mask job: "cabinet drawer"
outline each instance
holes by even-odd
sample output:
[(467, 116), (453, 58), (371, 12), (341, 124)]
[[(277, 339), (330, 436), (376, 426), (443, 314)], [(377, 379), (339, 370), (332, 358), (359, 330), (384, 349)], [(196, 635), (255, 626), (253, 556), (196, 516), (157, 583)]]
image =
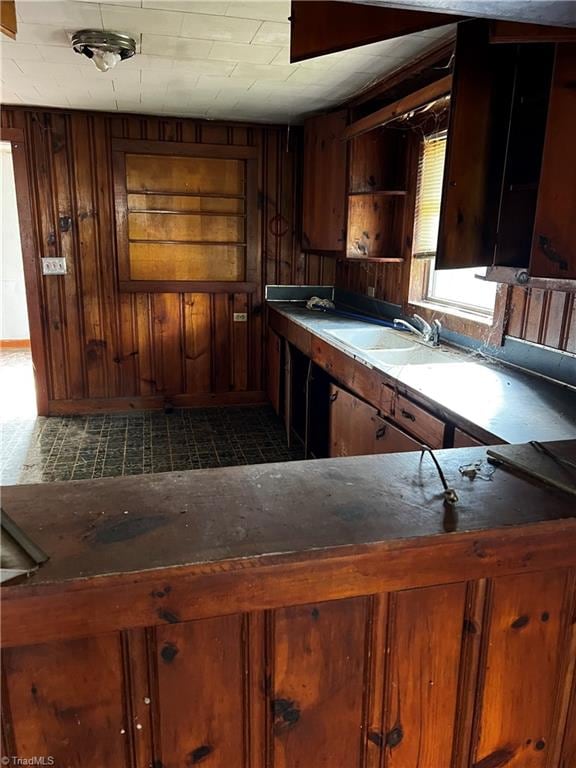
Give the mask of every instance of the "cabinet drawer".
[(404, 432), (389, 421), (380, 417), (376, 417), (376, 427), (377, 425), (374, 453), (391, 453), (417, 451), (421, 450), (421, 443)]
[(483, 446), (484, 445), (482, 442), (463, 431), (455, 427), (454, 434), (453, 447), (455, 448)]
[(401, 428), (420, 440), (428, 446), (435, 449), (443, 447), (444, 441), (445, 425), (443, 421), (416, 405), (405, 397), (395, 393), (392, 389), (387, 387), (387, 392), (383, 392), (380, 403), (382, 412), (390, 416)]

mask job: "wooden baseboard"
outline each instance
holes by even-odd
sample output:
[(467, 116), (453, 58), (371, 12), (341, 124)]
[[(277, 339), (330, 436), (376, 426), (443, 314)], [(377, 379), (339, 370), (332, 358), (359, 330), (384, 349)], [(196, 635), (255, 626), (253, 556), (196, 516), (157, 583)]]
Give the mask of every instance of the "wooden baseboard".
[(16, 348), (25, 349), (30, 349), (30, 339), (9, 339), (7, 340), (0, 340), (0, 349), (18, 349)]
[(141, 410), (160, 410), (171, 407), (212, 407), (257, 404), (264, 404), (268, 402), (267, 394), (262, 391), (207, 393), (174, 395), (169, 397), (153, 396), (118, 398), (105, 398), (78, 400), (50, 400), (48, 406), (48, 415), (81, 415), (95, 413), (120, 412), (127, 412)]

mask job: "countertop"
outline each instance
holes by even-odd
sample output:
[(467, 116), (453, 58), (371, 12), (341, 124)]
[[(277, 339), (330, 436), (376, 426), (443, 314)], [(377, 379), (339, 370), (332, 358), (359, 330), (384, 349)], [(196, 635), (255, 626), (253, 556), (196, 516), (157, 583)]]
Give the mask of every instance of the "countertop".
[(478, 352), (464, 350), (441, 344), (438, 363), (432, 364), (393, 366), (378, 364), (365, 353), (335, 339), (329, 331), (378, 327), (372, 324), (310, 310), (293, 302), (269, 302), (269, 307), (347, 355), (382, 373), (389, 383), (416, 401), (431, 408), (447, 420), (486, 441), (490, 439), (508, 443), (523, 443), (535, 440), (543, 442), (576, 438), (576, 390), (570, 386), (555, 382), (482, 356)]
[[(573, 496), (526, 480), (498, 467), (488, 479), (469, 480), (459, 468), (487, 457), (485, 447), (436, 451), (449, 484), (454, 487), (460, 499), (452, 512), (445, 510), (440, 480), (430, 457), (409, 453), (306, 461), (128, 477), (3, 487), (2, 508), (51, 559), (21, 584), (3, 586), (1, 592), (3, 600), (69, 584), (79, 589), (96, 586), (100, 576), (114, 583), (132, 583), (133, 574), (190, 566), (205, 574), (326, 557), (363, 553), (372, 545), (382, 546), (386, 552), (419, 543), (428, 546), (444, 545), (448, 537), (472, 534), (472, 542), (484, 531), (496, 531), (542, 523), (556, 523), (566, 533), (576, 531)], [(563, 454), (576, 457), (576, 442), (555, 444)]]

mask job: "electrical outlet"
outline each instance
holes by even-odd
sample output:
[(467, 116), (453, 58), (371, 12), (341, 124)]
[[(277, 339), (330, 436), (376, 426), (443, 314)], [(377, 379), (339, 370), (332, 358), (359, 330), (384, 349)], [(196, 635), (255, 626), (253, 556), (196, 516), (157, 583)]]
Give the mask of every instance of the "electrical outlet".
[(234, 313), (233, 318), (234, 322), (247, 322), (247, 313)]
[(42, 257), (42, 269), (43, 275), (63, 275), (67, 274), (66, 257)]
[(369, 286), (367, 289), (367, 295), (370, 297), (375, 297), (375, 287), (373, 286)]

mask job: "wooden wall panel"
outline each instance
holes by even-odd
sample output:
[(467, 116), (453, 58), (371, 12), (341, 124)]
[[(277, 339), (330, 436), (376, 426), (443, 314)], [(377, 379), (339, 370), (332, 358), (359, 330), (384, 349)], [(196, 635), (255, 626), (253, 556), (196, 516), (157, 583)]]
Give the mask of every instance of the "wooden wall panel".
[(560, 570), (504, 577), (495, 580), (489, 599), (489, 624), (486, 635), (480, 698), (476, 715), (476, 739), (474, 765), (505, 765), (509, 768), (542, 768), (556, 763), (550, 758), (557, 746), (554, 741), (563, 719), (561, 711), (563, 666), (567, 661), (564, 654), (571, 648), (567, 638), (573, 618), (574, 587), (568, 573)]
[(154, 705), (159, 713), (157, 758), (164, 768), (177, 768), (199, 764), (205, 761), (212, 768), (242, 768), (245, 764), (243, 757), (246, 747), (243, 714), (245, 707), (243, 637), (243, 616), (237, 615), (226, 617), (170, 625), (156, 629), (156, 655), (157, 699)]
[(3, 654), (3, 664), (9, 701), (2, 704), (9, 710), (12, 727), (10, 739), (13, 750), (9, 753), (24, 758), (35, 756), (53, 757), (55, 766), (127, 766), (128, 747), (132, 725), (125, 710), (123, 694), (124, 680), (120, 636), (115, 634), (7, 650)]
[[(2, 109), (1, 126), (25, 128), (35, 234), (39, 256), (66, 256), (68, 275), (42, 278), (39, 259), (40, 304), (42, 313), (49, 408), (52, 412), (81, 412), (95, 407), (112, 408), (131, 407), (161, 406), (165, 399), (179, 396), (179, 404), (222, 401), (264, 396), (263, 293), (228, 295), (209, 294), (191, 299), (189, 294), (125, 294), (118, 291), (110, 139), (141, 139), (169, 142), (198, 142), (259, 148), (258, 206), (261, 216), (257, 249), (262, 263), (254, 280), (261, 283), (334, 283), (335, 261), (302, 254), (300, 247), (301, 131), (295, 128), (218, 124), (192, 120), (11, 108)], [(233, 312), (248, 313), (247, 323), (233, 323)]]
[(351, 768), (361, 765), (365, 661), (365, 646), (367, 638), (368, 600), (359, 598), (283, 609), (276, 612), (274, 618), (273, 696), (272, 707), (274, 740), (272, 765), (276, 768), (311, 768), (337, 766), (344, 763)]
[(451, 749), (455, 731), (459, 664), (466, 592), (466, 585), (462, 583), (397, 593), (391, 601), (390, 662), (387, 715), (384, 728), (385, 766), (392, 768), (451, 768)]

